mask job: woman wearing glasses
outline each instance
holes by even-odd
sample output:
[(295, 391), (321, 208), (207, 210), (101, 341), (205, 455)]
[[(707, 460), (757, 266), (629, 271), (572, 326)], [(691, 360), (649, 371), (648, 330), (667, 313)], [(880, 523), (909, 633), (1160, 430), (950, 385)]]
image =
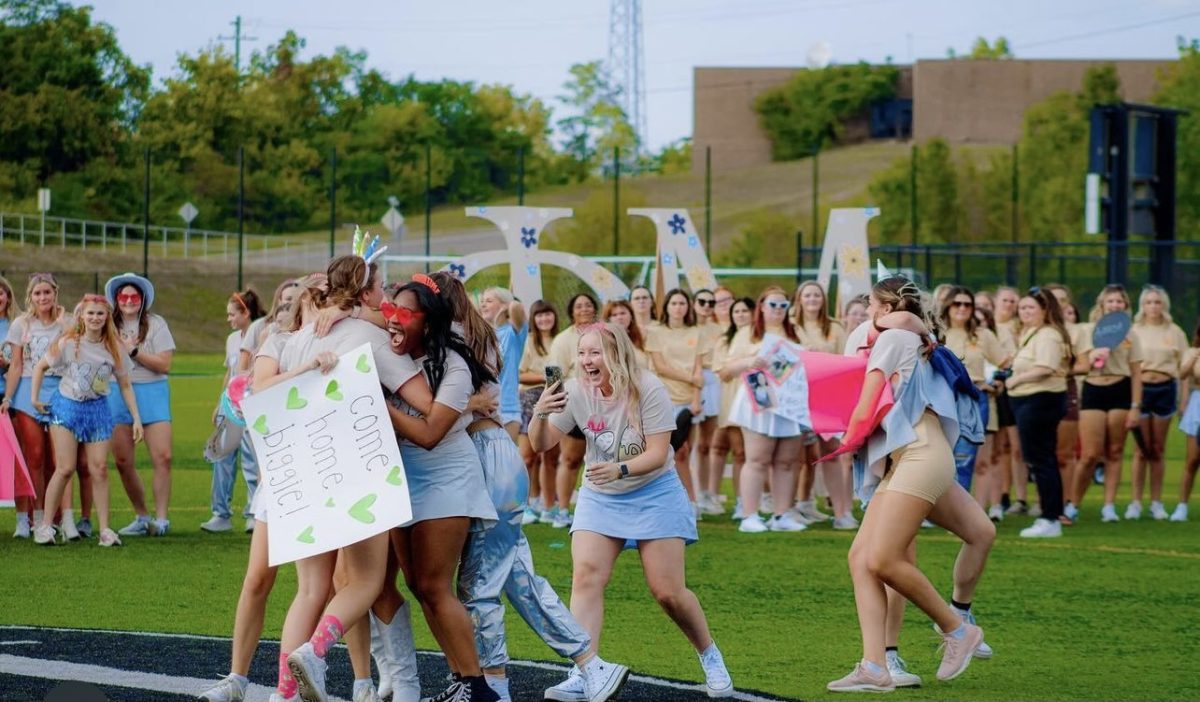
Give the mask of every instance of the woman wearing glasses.
[(168, 510), (171, 488), (172, 430), (168, 378), (175, 344), (165, 319), (149, 312), (154, 300), (154, 288), (150, 281), (131, 272), (111, 278), (105, 285), (106, 297), (116, 312), (114, 322), (124, 350), (131, 360), (130, 378), (153, 468), (153, 486), (155, 514), (152, 520), (147, 509), (144, 485), (136, 469), (132, 428), (133, 418), (120, 393), (108, 393), (108, 403), (114, 424), (111, 448), (123, 485), (135, 511), (135, 521), (118, 531), (121, 536), (146, 535), (164, 536), (169, 529)]
[(1006, 383), (1016, 419), (1024, 458), (1037, 484), (1042, 513), (1031, 526), (1021, 531), (1020, 536), (1028, 538), (1060, 537), (1062, 533), (1059, 519), (1063, 509), (1063, 487), (1056, 456), (1057, 427), (1066, 412), (1066, 383), (1075, 360), (1070, 338), (1063, 324), (1061, 310), (1053, 293), (1034, 287), (1019, 301), (1018, 310), (1022, 329), (1012, 367), (1013, 373)]
[(721, 404), (721, 382), (712, 369), (712, 359), (717, 343), (728, 324), (728, 306), (726, 306), (724, 325), (719, 318), (716, 309), (717, 304), (716, 293), (707, 289), (696, 291), (693, 308), (696, 318), (696, 323), (701, 335), (700, 344), (702, 359), (701, 413), (703, 417), (699, 424), (698, 438), (694, 445), (699, 455), (697, 482), (697, 504), (701, 513), (713, 515), (724, 514), (724, 509), (718, 498), (720, 475), (714, 477), (710, 472), (713, 468), (708, 460), (717, 427)]
[(1143, 396), (1139, 420), (1143, 441), (1135, 448), (1132, 471), (1132, 500), (1125, 513), (1125, 519), (1137, 519), (1141, 517), (1146, 463), (1150, 464), (1150, 512), (1155, 521), (1169, 518), (1161, 499), (1165, 467), (1164, 455), (1167, 435), (1172, 418), (1179, 407), (1179, 381), (1182, 358), (1188, 347), (1187, 336), (1173, 321), (1170, 312), (1170, 297), (1160, 286), (1148, 285), (1141, 292), (1132, 332), (1140, 341), (1143, 353), (1141, 373)]
[[(790, 501), (795, 492), (796, 478), (795, 468), (800, 462), (803, 449), (803, 428), (797, 423), (777, 416), (760, 405), (752, 393), (749, 381), (768, 364), (759, 356), (766, 333), (799, 345), (799, 339), (788, 313), (790, 303), (785, 291), (772, 285), (764, 290), (757, 301), (752, 324), (737, 331), (729, 345), (728, 359), (722, 366), (722, 376), (736, 379), (738, 387), (730, 407), (729, 420), (732, 426), (741, 428), (746, 450), (746, 460), (742, 470), (740, 492), (744, 517), (738, 531), (745, 533), (761, 533), (766, 531), (797, 532), (806, 528), (789, 510)], [(770, 475), (772, 517), (766, 522), (759, 516), (766, 478)]]
[(1096, 348), (1093, 339), (1094, 326), (1105, 314), (1130, 311), (1131, 303), (1122, 285), (1107, 285), (1099, 294), (1090, 315), (1091, 324), (1077, 338), (1075, 373), (1086, 374), (1082, 389), (1080, 409), (1081, 456), (1075, 467), (1074, 482), (1067, 495), (1071, 503), (1064, 512), (1068, 519), (1075, 520), (1087, 489), (1093, 479), (1094, 467), (1102, 461), (1105, 465), (1104, 505), (1101, 511), (1101, 522), (1115, 522), (1119, 520), (1115, 506), (1116, 491), (1120, 483), (1125, 442), (1129, 431), (1137, 427), (1141, 415), (1142, 399), (1142, 346), (1138, 335), (1132, 332), (1114, 348)]
[(657, 325), (657, 314), (654, 297), (649, 288), (642, 286), (637, 286), (631, 289), (630, 301), (634, 311), (635, 319), (640, 329), (647, 334), (651, 327)]

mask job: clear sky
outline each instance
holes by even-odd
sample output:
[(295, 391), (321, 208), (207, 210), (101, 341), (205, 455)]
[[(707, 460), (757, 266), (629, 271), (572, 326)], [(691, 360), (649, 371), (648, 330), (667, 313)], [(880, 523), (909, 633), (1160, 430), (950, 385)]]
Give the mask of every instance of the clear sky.
[[(1007, 36), (1017, 58), (1175, 58), (1177, 36), (1200, 37), (1200, 0), (643, 0), (645, 83), (647, 87), (648, 144), (652, 149), (692, 133), (692, 69), (697, 66), (804, 66), (810, 47), (821, 41), (831, 46), (834, 62), (945, 58), (948, 46), (964, 53), (977, 36)], [(396, 80), (411, 73), (424, 80), (452, 79), (513, 85), (517, 91), (533, 94), (553, 106), (571, 64), (607, 57), (609, 1), (603, 0), (447, 0), (420, 2), (405, 0), (95, 0), (95, 18), (114, 26), (123, 49), (139, 64), (152, 64), (156, 83), (174, 72), (176, 54), (192, 53), (233, 34), (232, 20), (241, 14), (244, 34), (257, 39), (243, 42), (243, 55), (265, 49), (291, 28), (307, 40), (307, 55), (330, 53), (338, 45), (368, 52), (368, 64)]]

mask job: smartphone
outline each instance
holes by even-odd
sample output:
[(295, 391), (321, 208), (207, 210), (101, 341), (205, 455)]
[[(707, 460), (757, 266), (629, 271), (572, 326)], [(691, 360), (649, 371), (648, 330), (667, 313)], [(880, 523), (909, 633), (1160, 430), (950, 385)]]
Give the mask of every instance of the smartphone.
[(548, 388), (562, 380), (563, 376), (562, 367), (555, 365), (547, 365), (545, 369), (546, 387)]

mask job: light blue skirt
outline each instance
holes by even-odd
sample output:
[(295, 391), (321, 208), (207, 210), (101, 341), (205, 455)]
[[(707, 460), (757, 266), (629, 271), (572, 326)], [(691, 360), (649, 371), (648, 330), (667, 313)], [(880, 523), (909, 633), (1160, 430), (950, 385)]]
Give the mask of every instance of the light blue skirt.
[(705, 419), (717, 417), (720, 413), (721, 405), (721, 382), (717, 375), (711, 370), (706, 369), (702, 371), (704, 385), (701, 391), (702, 411)]
[[(133, 389), (141, 421), (144, 427), (155, 423), (171, 421), (170, 392), (168, 379), (132, 384)], [(114, 424), (132, 424), (133, 418), (118, 387), (108, 395), (108, 404), (113, 417)]]
[(51, 398), (50, 409), (51, 423), (66, 428), (72, 432), (79, 443), (93, 443), (106, 441), (111, 438), (113, 426), (112, 417), (104, 396), (80, 401), (67, 398), (56, 391)]
[(413, 517), (407, 526), (423, 521), (451, 517), (470, 517), (472, 531), (489, 528), (496, 523), (497, 515), (486, 486), (480, 459), (474, 444), (464, 430), (447, 435), (433, 450), (427, 450), (407, 442), (400, 442), (400, 449), (409, 488)]
[[(33, 405), (31, 391), (32, 377), (21, 377), (15, 392), (11, 396), (11, 404), (12, 408), (29, 416), (44, 424), (50, 423), (52, 418), (49, 414), (39, 414)], [(61, 378), (57, 376), (44, 375), (39, 394), (39, 401), (47, 405), (51, 404), (53, 398), (58, 390)]]
[(1181, 417), (1179, 426), (1182, 432), (1189, 436), (1196, 437), (1200, 432), (1200, 390), (1192, 390), (1188, 399), (1187, 407), (1183, 416)]
[(629, 492), (612, 494), (598, 492), (585, 485), (580, 490), (571, 532), (588, 531), (627, 541), (624, 548), (636, 548), (639, 541), (672, 538), (679, 538), (689, 545), (698, 540), (694, 513), (676, 470), (668, 470), (645, 485)]

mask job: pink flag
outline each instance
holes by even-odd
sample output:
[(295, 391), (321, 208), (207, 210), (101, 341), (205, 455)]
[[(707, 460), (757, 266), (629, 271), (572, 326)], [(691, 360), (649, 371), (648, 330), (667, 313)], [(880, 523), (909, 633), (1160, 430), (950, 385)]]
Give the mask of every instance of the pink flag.
[(10, 417), (6, 414), (0, 414), (0, 506), (13, 506), (15, 497), (35, 497), (34, 488), (24, 459), (20, 449)]
[[(850, 418), (859, 400), (865, 378), (867, 363), (866, 357), (848, 356), (818, 352), (804, 351), (799, 354), (804, 365), (809, 389), (809, 409), (814, 433), (830, 434), (846, 432)], [(872, 415), (872, 426), (877, 426), (894, 403), (890, 383), (887, 383)]]

